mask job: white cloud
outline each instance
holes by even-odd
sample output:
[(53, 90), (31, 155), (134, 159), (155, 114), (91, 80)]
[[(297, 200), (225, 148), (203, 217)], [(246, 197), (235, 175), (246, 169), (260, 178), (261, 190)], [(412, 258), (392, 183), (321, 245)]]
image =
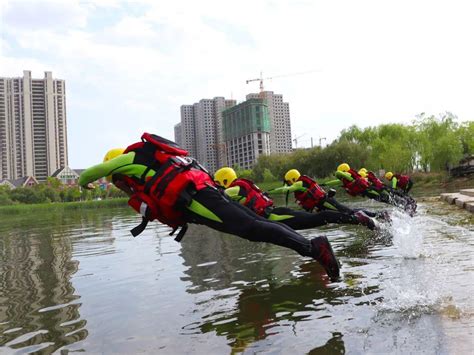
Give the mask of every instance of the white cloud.
[(2, 22), (7, 26), (12, 26), (23, 29), (34, 30), (42, 29), (59, 30), (69, 27), (73, 27), (77, 26), (81, 27), (85, 26), (87, 17), (87, 6), (82, 5), (79, 0), (70, 0), (66, 1), (56, 0), (41, 1), (29, 0), (24, 0), (20, 1), (5, 1), (2, 7)]

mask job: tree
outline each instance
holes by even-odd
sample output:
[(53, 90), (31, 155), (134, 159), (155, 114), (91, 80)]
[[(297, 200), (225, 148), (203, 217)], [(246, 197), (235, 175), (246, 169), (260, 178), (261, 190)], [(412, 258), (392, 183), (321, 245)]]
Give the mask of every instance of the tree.
[(46, 202), (46, 197), (42, 191), (39, 191), (32, 188), (26, 187), (19, 187), (10, 191), (10, 196), (11, 200), (27, 204), (39, 203)]
[(466, 122), (460, 125), (457, 134), (461, 142), (462, 148), (462, 153), (465, 155), (470, 155), (474, 154), (474, 121), (469, 121), (471, 122)]
[(269, 169), (265, 169), (263, 173), (263, 181), (266, 182), (272, 182), (276, 180), (275, 176), (272, 173)]
[[(464, 146), (458, 131), (458, 124), (454, 121), (458, 118), (451, 113), (447, 112), (438, 118), (434, 116), (425, 117), (422, 113), (415, 122), (416, 129), (420, 138), (419, 143), (419, 151), (422, 163), (425, 167), (428, 163), (432, 170), (437, 171), (446, 169), (450, 166), (458, 162), (462, 156)], [(465, 137), (465, 141), (469, 146), (469, 137)], [(469, 134), (469, 128), (466, 133)]]

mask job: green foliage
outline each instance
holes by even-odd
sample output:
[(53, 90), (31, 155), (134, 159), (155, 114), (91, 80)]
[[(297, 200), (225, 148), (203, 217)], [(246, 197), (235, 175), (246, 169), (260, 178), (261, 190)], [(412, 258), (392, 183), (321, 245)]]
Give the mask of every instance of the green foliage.
[(235, 165), (231, 168), (233, 168), (239, 178), (244, 178), (252, 180), (254, 179), (253, 176), (253, 171), (248, 169), (241, 169), (240, 166), (236, 165)]
[(47, 180), (45, 185), (47, 185), (52, 188), (55, 189), (59, 189), (62, 185), (61, 181), (58, 179), (54, 177), (47, 177)]
[(319, 147), (308, 149), (300, 149), (288, 154), (275, 154), (260, 157), (253, 170), (253, 176), (256, 181), (267, 181), (270, 174), (266, 172), (267, 180), (264, 175), (267, 170), (275, 176), (275, 180), (281, 180), (286, 172), (293, 168), (297, 169), (303, 174), (318, 178), (322, 178), (332, 175), (339, 164), (345, 162), (357, 169), (364, 167), (370, 170), (377, 171), (381, 169), (399, 172), (412, 172), (416, 167), (425, 171), (444, 171), (449, 167), (457, 164), (463, 154), (474, 154), (474, 122), (467, 122), (459, 125), (455, 116), (448, 112), (439, 117), (419, 115), (417, 120), (411, 125), (395, 124), (385, 124), (374, 127), (362, 128), (352, 126), (342, 131), (339, 139), (323, 149)]
[(263, 181), (266, 182), (271, 182), (276, 180), (275, 176), (272, 173), (269, 169), (264, 169), (263, 176)]
[(20, 203), (29, 204), (45, 202), (46, 198), (45, 194), (39, 190), (27, 187), (18, 187), (18, 188), (11, 190), (9, 194), (9, 198), (13, 201)]
[(13, 202), (10, 198), (7, 192), (7, 191), (0, 190), (0, 205), (9, 205), (13, 204)]
[[(459, 161), (463, 154), (463, 142), (469, 144), (469, 136), (463, 136), (464, 142), (461, 138), (459, 130), (459, 125), (455, 122), (456, 117), (448, 112), (439, 118), (433, 116), (425, 117), (422, 113), (415, 122), (415, 129), (419, 140), (417, 148), (420, 155), (422, 165), (425, 169), (429, 166), (432, 171), (438, 171), (446, 169), (455, 164)], [(463, 133), (469, 134), (469, 128), (463, 127)]]
[[(127, 196), (122, 191), (112, 186), (106, 189), (102, 189), (98, 187), (91, 190), (81, 189), (76, 186), (69, 186), (63, 185), (57, 178), (48, 178), (46, 182), (37, 185), (32, 187), (21, 187), (11, 190), (5, 186), (0, 186), (0, 206), (16, 204), (37, 204), (61, 202), (87, 201), (100, 199), (113, 198), (122, 198)], [(247, 170), (247, 174), (252, 173)]]
[(253, 180), (253, 174), (252, 170), (248, 169), (243, 169), (245, 170), (240, 170), (237, 174), (238, 177)]
[(469, 121), (471, 122), (466, 122), (460, 125), (460, 126), (458, 130), (458, 136), (461, 142), (463, 154), (466, 155), (470, 155), (474, 154), (474, 121)]
[(0, 215), (12, 215), (32, 213), (37, 213), (41, 211), (54, 211), (55, 213), (67, 210), (97, 209), (102, 208), (122, 208), (127, 205), (127, 198), (118, 198), (116, 199), (110, 199), (98, 201), (81, 201), (75, 202), (53, 203), (29, 204), (15, 204), (8, 206), (0, 205)]

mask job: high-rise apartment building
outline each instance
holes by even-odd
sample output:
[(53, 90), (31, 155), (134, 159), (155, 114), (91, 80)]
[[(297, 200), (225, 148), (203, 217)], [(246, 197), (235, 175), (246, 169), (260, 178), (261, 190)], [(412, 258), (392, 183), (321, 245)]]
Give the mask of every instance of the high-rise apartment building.
[(37, 180), (43, 181), (59, 168), (68, 165), (66, 110), (65, 80), (53, 79), (51, 72), (45, 72), (45, 79), (31, 79), (31, 71), (23, 71), (23, 77), (12, 78), (0, 77), (0, 178), (7, 179), (15, 179), (26, 176), (35, 176)]
[(182, 125), (183, 124), (179, 123), (174, 126), (174, 140), (181, 148), (182, 146), (182, 128), (181, 130)]
[(182, 105), (180, 110), (181, 112), (181, 147), (187, 150), (192, 157), (196, 157), (196, 135), (194, 113), (194, 109), (193, 105)]
[(286, 153), (292, 151), (291, 126), (289, 108), (289, 104), (283, 101), (283, 95), (275, 94), (271, 91), (264, 91), (260, 93), (251, 93), (246, 96), (247, 100), (260, 98), (265, 100), (268, 107), (270, 122), (270, 145), (271, 153)]
[(190, 152), (190, 155), (194, 157), (204, 166), (211, 171), (215, 171), (221, 166), (226, 164), (226, 157), (222, 134), (222, 111), (226, 108), (233, 106), (236, 102), (233, 100), (227, 100), (222, 97), (216, 97), (213, 99), (203, 99), (192, 105), (181, 105), (181, 133), (182, 147)]
[(227, 153), (227, 165), (232, 166), (238, 166), (244, 169), (251, 169), (260, 155), (265, 155), (270, 153), (270, 124), (268, 108), (263, 99), (250, 99), (246, 101), (223, 111), (223, 136)]

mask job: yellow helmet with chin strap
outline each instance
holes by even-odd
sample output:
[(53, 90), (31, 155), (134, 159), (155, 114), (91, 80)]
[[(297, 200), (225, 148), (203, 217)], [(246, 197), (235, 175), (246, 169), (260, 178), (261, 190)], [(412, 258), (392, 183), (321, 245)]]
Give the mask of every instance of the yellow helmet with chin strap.
[(291, 185), (297, 181), (301, 175), (299, 171), (295, 169), (288, 170), (284, 177), (285, 181), (288, 185)]
[(364, 178), (368, 177), (367, 176), (367, 169), (363, 168), (361, 168), (360, 170), (359, 168), (358, 174)]
[(236, 179), (237, 179), (237, 175), (233, 168), (227, 167), (223, 167), (215, 172), (214, 177), (215, 182), (221, 186), (227, 188), (228, 188), (231, 183)]
[(393, 174), (392, 172), (388, 172), (385, 174), (385, 178), (388, 180), (391, 180), (393, 178)]
[(337, 168), (337, 171), (342, 172), (346, 172), (350, 170), (350, 166), (346, 163), (344, 163), (340, 164)]

